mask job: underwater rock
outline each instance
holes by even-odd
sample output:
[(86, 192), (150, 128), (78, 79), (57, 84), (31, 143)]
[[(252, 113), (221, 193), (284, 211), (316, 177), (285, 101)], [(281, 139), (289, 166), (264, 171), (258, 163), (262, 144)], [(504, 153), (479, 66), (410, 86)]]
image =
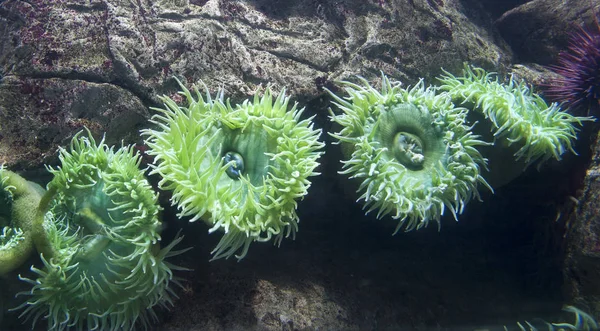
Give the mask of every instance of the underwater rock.
[(109, 83), (90, 82), (83, 79), (53, 78), (35, 78), (8, 76), (0, 84), (0, 164), (4, 163), (14, 168), (26, 169), (39, 167), (43, 163), (51, 163), (54, 159), (57, 146), (66, 145), (76, 131), (84, 127), (99, 135), (105, 132), (111, 145), (124, 140), (131, 140), (139, 135), (132, 128), (141, 123), (149, 115), (149, 111), (137, 97), (129, 91)]
[(512, 49), (522, 62), (532, 62), (547, 65), (554, 64), (559, 51), (567, 47), (569, 39), (569, 32), (575, 31), (577, 26), (584, 26), (594, 23), (594, 14), (600, 10), (600, 4), (595, 0), (594, 8), (590, 8), (590, 1), (586, 0), (535, 0), (526, 3), (505, 13), (496, 21), (496, 25), (502, 36), (510, 45)]
[[(378, 75), (380, 71), (408, 83), (415, 83), (418, 77), (434, 77), (442, 66), (448, 70), (459, 69), (466, 60), (485, 66), (504, 67), (512, 57), (511, 52), (495, 30), (488, 14), (480, 7), (457, 0), (441, 1), (364, 1), (354, 0), (330, 2), (301, 0), (273, 2), (269, 1), (223, 1), (163, 0), (159, 1), (93, 0), (84, 2), (75, 0), (29, 1), (6, 0), (0, 3), (0, 27), (4, 32), (0, 37), (0, 73), (0, 162), (32, 168), (56, 157), (56, 146), (65, 144), (71, 136), (85, 125), (97, 134), (107, 130), (108, 143), (123, 139), (128, 143), (132, 142), (142, 115), (147, 119), (146, 107), (160, 105), (157, 95), (174, 95), (177, 85), (173, 77), (179, 77), (187, 84), (203, 81), (214, 89), (222, 87), (231, 98), (246, 98), (260, 85), (272, 84), (274, 91), (284, 87), (301, 102), (316, 98), (331, 81), (359, 74), (366, 76)], [(72, 103), (83, 103), (87, 109), (86, 113), (71, 114)], [(94, 97), (86, 97), (77, 91), (86, 90), (95, 85)], [(118, 122), (121, 127), (117, 130), (110, 127)]]
[(581, 195), (577, 197), (578, 201), (576, 209), (568, 221), (570, 228), (566, 235), (566, 245), (567, 249), (564, 270), (565, 287), (564, 291), (568, 301), (580, 307), (589, 307), (588, 313), (596, 317), (600, 316), (600, 285), (598, 278), (600, 271), (600, 152), (600, 135), (598, 135), (593, 150), (592, 159), (584, 180), (584, 185)]

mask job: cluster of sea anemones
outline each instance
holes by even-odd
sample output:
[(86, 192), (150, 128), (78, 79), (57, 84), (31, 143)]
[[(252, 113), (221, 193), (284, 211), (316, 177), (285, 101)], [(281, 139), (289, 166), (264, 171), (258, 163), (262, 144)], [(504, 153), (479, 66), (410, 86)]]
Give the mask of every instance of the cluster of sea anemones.
[[(339, 112), (331, 114), (331, 120), (341, 128), (332, 134), (345, 152), (341, 173), (358, 182), (359, 199), (363, 200), (367, 212), (374, 211), (378, 218), (389, 215), (398, 221), (396, 231), (418, 229), (433, 221), (438, 224), (446, 209), (456, 218), (472, 198), (479, 198), (479, 184), (492, 190), (482, 174), (488, 160), (479, 150), (485, 146), (502, 149), (506, 145), (518, 145), (514, 158), (538, 164), (572, 150), (577, 125), (587, 118), (573, 116), (546, 102), (526, 85), (511, 79), (506, 84), (482, 69), (466, 66), (461, 77), (447, 73), (440, 78), (441, 86), (427, 86), (421, 81), (408, 88), (382, 74), (380, 88), (359, 77), (359, 83), (341, 82), (347, 95), (341, 97), (329, 91)], [(36, 208), (29, 208), (30, 229), (17, 226), (7, 227), (6, 215), (0, 213), (0, 259), (5, 248), (24, 240), (27, 230), (41, 256), (42, 268), (31, 267), (36, 279), (21, 278), (33, 285), (24, 304), (22, 316), (48, 319), (48, 329), (131, 329), (136, 323), (146, 326), (155, 317), (151, 307), (171, 303), (174, 266), (166, 262), (179, 238), (161, 249), (159, 245), (161, 224), (156, 194), (139, 168), (141, 159), (132, 147), (111, 148), (87, 135), (77, 134), (68, 149), (60, 149), (60, 167), (49, 169), (54, 177)], [(147, 155), (154, 157), (151, 173), (160, 175), (159, 189), (172, 191), (171, 201), (180, 211), (179, 216), (206, 222), (212, 231), (223, 232), (222, 238), (213, 251), (213, 259), (246, 256), (250, 243), (269, 241), (279, 244), (283, 238), (295, 235), (298, 228), (297, 203), (307, 194), (324, 146), (319, 139), (321, 131), (313, 128), (312, 118), (302, 119), (302, 110), (290, 104), (284, 90), (275, 96), (268, 87), (262, 95), (233, 106), (220, 91), (215, 97), (188, 89), (180, 83), (183, 106), (168, 97), (161, 97), (165, 108), (157, 108), (151, 122), (156, 126), (141, 131), (148, 147)], [(14, 187), (30, 188), (25, 182), (0, 167), (0, 205), (27, 196), (31, 190), (20, 191)], [(487, 142), (475, 133), (468, 114), (477, 113), (487, 120), (496, 140)]]
[[(557, 104), (548, 104), (525, 84), (511, 78), (504, 84), (498, 77), (481, 69), (466, 65), (461, 76), (455, 76), (447, 72), (439, 78), (441, 85), (427, 88), (422, 81), (410, 88), (402, 88), (400, 84), (383, 75), (380, 89), (376, 89), (363, 78), (359, 78), (360, 84), (342, 82), (348, 95), (345, 99), (330, 92), (341, 114), (332, 114), (332, 120), (341, 126), (341, 131), (331, 135), (338, 139), (346, 153), (341, 173), (359, 181), (360, 199), (364, 200), (367, 212), (376, 210), (378, 218), (388, 214), (399, 221), (396, 232), (403, 226), (406, 231), (425, 226), (431, 221), (439, 222), (444, 210), (448, 210), (456, 217), (472, 197), (479, 197), (478, 184), (490, 187), (481, 172), (487, 167), (487, 160), (480, 150), (491, 145), (491, 150), (502, 150), (513, 146), (514, 161), (523, 160), (519, 173), (528, 165), (536, 162), (539, 167), (544, 161), (553, 158), (559, 160), (566, 151), (573, 151), (572, 142), (576, 139), (577, 125), (588, 118), (574, 116), (562, 111)], [(493, 141), (485, 142), (471, 130), (477, 123), (468, 117), (477, 112), (492, 132)]]
[[(161, 220), (157, 196), (140, 168), (141, 157), (133, 147), (110, 148), (102, 140), (98, 143), (89, 135), (76, 134), (68, 149), (60, 149), (60, 167), (48, 169), (53, 176), (45, 193), (17, 175), (0, 166), (0, 267), (2, 275), (23, 263), (35, 246), (40, 254), (42, 267), (31, 266), (34, 277), (18, 277), (31, 284), (31, 290), (19, 294), (28, 298), (16, 310), (22, 310), (21, 316), (32, 319), (34, 324), (40, 319), (47, 320), (49, 330), (131, 330), (137, 325), (147, 327), (156, 317), (152, 307), (169, 305), (174, 295), (171, 283), (177, 284), (172, 271), (179, 268), (167, 262), (168, 258), (183, 251), (173, 251), (181, 236), (161, 249), (160, 240)], [(251, 242), (273, 240), (278, 243), (285, 237), (295, 235), (299, 219), (296, 213), (297, 200), (305, 196), (310, 185), (309, 177), (314, 176), (323, 145), (318, 139), (320, 131), (313, 128), (311, 119), (301, 119), (302, 111), (291, 105), (283, 91), (274, 98), (268, 87), (262, 96), (232, 107), (222, 96), (212, 99), (208, 93), (205, 100), (196, 90), (197, 98), (182, 86), (189, 107), (181, 107), (165, 96), (165, 106), (153, 119), (159, 130), (143, 130), (156, 162), (152, 171), (163, 176), (158, 186), (173, 191), (173, 202), (178, 204), (182, 216), (191, 216), (193, 220), (201, 218), (211, 225), (211, 231), (223, 230), (223, 238), (214, 251), (214, 258), (228, 257), (236, 253), (243, 259)]]

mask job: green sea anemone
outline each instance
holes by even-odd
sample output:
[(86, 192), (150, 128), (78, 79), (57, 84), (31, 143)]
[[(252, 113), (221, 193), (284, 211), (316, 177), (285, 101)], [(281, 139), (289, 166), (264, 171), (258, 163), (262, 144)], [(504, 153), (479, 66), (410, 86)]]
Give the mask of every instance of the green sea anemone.
[[(536, 323), (527, 321), (523, 322), (516, 322), (520, 331), (535, 331), (539, 330), (556, 331), (574, 330), (583, 331), (593, 331), (599, 329), (599, 325), (592, 316), (573, 306), (567, 305), (563, 307), (563, 311), (574, 314), (574, 323), (564, 322), (560, 322), (550, 323), (543, 320), (538, 320)], [(510, 329), (505, 326), (504, 329), (507, 331)]]
[(283, 237), (294, 236), (298, 228), (297, 201), (305, 196), (310, 185), (309, 177), (314, 176), (323, 145), (318, 139), (321, 131), (313, 129), (312, 118), (301, 120), (302, 110), (297, 110), (295, 105), (288, 109), (289, 97), (282, 91), (273, 102), (272, 91), (267, 87), (262, 97), (255, 95), (253, 102), (246, 101), (234, 107), (223, 101), (222, 91), (214, 100), (206, 90), (206, 98), (195, 88), (195, 97), (180, 83), (187, 105), (182, 107), (168, 97), (162, 97), (165, 109), (154, 109), (160, 113), (151, 119), (159, 128), (142, 130), (149, 148), (148, 154), (155, 157), (155, 166), (153, 172), (163, 177), (158, 186), (164, 190), (173, 190), (172, 203), (180, 209), (179, 217), (191, 216), (191, 221), (201, 219), (209, 224), (211, 232), (222, 230), (224, 235), (213, 252), (213, 259), (228, 257), (241, 250), (237, 258), (241, 259), (246, 255), (250, 243), (257, 241), (263, 242), (273, 239), (278, 246)]
[(454, 107), (448, 95), (436, 95), (434, 89), (425, 87), (423, 81), (408, 89), (403, 89), (400, 82), (392, 81), (382, 74), (381, 90), (373, 88), (365, 78), (358, 77), (362, 85), (341, 81), (349, 97), (343, 98), (329, 92), (335, 100), (334, 104), (341, 110), (341, 114), (332, 114), (331, 119), (341, 126), (341, 131), (331, 135), (340, 142), (347, 155), (341, 173), (360, 180), (359, 191), (368, 213), (377, 209), (377, 219), (389, 214), (399, 222), (394, 234), (404, 225), (406, 231), (426, 226), (430, 220), (438, 222), (446, 207), (457, 218), (468, 201), (475, 197), (479, 198), (478, 183), (490, 188), (480, 174), (480, 169), (486, 162), (476, 147), (487, 144), (471, 133), (471, 129), (465, 122), (467, 112), (465, 108)]
[(42, 187), (34, 183), (29, 182), (17, 174), (6, 169), (0, 164), (0, 275), (4, 275), (18, 267), (33, 253), (34, 249), (32, 234), (32, 230), (37, 209), (39, 202), (44, 191)]
[(164, 260), (177, 253), (172, 251), (173, 246), (179, 242), (180, 238), (161, 249), (159, 245), (161, 225), (156, 195), (139, 168), (140, 158), (131, 146), (114, 150), (101, 141), (98, 145), (92, 137), (78, 134), (72, 139), (70, 150), (60, 149), (61, 166), (50, 171), (54, 176), (41, 202), (37, 221), (45, 232), (45, 236), (36, 236), (36, 246), (40, 252), (44, 268), (30, 267), (38, 279), (19, 278), (33, 285), (30, 291), (21, 293), (29, 296), (28, 300), (15, 309), (25, 309), (20, 315), (33, 319), (34, 325), (40, 317), (48, 320), (48, 330), (131, 330), (137, 322), (146, 327), (151, 319), (156, 319), (152, 306), (169, 304), (174, 294), (169, 286), (173, 281), (172, 266)]
[(458, 77), (447, 72), (439, 78), (442, 85), (438, 88), (449, 94), (454, 102), (479, 112), (491, 122), (494, 137), (504, 143), (498, 145), (516, 145), (515, 158), (527, 164), (538, 162), (538, 166), (552, 158), (560, 160), (562, 155), (567, 151), (575, 152), (572, 146), (577, 137), (575, 124), (580, 125), (583, 121), (592, 119), (587, 117), (578, 117), (562, 111), (556, 103), (548, 105), (541, 96), (535, 93), (523, 82), (518, 82), (511, 76), (507, 83), (501, 83), (495, 73), (488, 73), (483, 69), (465, 65), (462, 76)]

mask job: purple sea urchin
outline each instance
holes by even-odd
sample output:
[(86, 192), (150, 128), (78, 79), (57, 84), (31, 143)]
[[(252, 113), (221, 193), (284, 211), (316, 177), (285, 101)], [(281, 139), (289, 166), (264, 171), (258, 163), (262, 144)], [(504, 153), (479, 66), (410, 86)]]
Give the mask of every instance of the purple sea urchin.
[(567, 107), (571, 109), (576, 109), (580, 107), (589, 111), (593, 109), (598, 110), (600, 99), (600, 28), (596, 22), (595, 26), (590, 29), (579, 28), (579, 30), (572, 34), (568, 49), (558, 54), (558, 64), (551, 67), (560, 77), (550, 82), (546, 92), (548, 96), (558, 102), (562, 102)]

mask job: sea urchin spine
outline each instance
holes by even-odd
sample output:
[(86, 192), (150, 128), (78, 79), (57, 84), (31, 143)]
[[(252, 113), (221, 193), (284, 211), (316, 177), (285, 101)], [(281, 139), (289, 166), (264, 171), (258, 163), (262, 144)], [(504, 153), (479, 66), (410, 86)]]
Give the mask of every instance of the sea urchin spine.
[(554, 100), (562, 103), (567, 107), (575, 110), (579, 108), (585, 109), (588, 113), (593, 110), (598, 111), (600, 100), (600, 27), (597, 22), (591, 29), (585, 29), (581, 27), (571, 35), (569, 45), (567, 50), (559, 53), (558, 60), (558, 64), (551, 67), (559, 76), (548, 84), (547, 91), (547, 95)]

